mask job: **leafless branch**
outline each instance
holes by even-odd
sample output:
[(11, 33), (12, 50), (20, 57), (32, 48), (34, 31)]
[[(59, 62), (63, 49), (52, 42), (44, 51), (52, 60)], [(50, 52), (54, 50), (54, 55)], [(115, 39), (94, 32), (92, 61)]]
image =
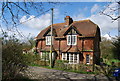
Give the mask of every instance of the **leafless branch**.
[(29, 12), (28, 12), (21, 7), (15, 3), (14, 2), (12, 3), (24, 12), (29, 15), (30, 15)]
[[(104, 10), (101, 11), (100, 14), (108, 16), (110, 18), (112, 18), (110, 19), (114, 21), (119, 19), (120, 17), (119, 13), (117, 17), (114, 17), (110, 14), (109, 13), (115, 13), (120, 9), (120, 0), (119, 2), (115, 2), (118, 3), (118, 8), (112, 8), (109, 6), (113, 3), (111, 2), (109, 3)], [(108, 13), (107, 13), (105, 12), (107, 8), (108, 9), (111, 11)]]
[(105, 15), (111, 18), (112, 20), (116, 20), (120, 18), (120, 16), (119, 16), (115, 18), (114, 18), (110, 15), (107, 14), (103, 12), (100, 13), (104, 15)]
[(9, 10), (12, 16), (12, 20), (15, 25), (16, 23), (14, 19), (15, 16), (14, 15), (10, 7), (8, 5), (7, 7)]

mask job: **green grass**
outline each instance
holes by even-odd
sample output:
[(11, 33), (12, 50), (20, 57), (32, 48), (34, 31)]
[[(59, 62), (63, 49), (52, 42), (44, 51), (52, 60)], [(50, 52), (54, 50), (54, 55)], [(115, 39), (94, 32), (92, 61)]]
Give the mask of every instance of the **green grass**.
[(120, 60), (114, 59), (112, 59), (111, 62), (116, 62), (114, 63), (120, 62)]
[(50, 66), (44, 66), (36, 64), (30, 64), (30, 66), (32, 66), (43, 67), (45, 68), (52, 69)]
[(112, 60), (108, 60), (107, 63), (109, 65), (111, 65), (112, 62), (116, 63), (120, 62), (120, 60), (116, 59), (110, 59)]

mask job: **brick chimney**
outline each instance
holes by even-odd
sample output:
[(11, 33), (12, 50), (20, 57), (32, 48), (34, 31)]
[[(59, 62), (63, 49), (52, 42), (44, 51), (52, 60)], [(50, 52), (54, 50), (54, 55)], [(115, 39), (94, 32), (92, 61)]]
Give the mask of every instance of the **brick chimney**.
[(73, 19), (71, 18), (69, 17), (71, 16), (67, 16), (63, 19), (65, 20), (65, 25), (68, 26), (72, 23), (73, 23)]

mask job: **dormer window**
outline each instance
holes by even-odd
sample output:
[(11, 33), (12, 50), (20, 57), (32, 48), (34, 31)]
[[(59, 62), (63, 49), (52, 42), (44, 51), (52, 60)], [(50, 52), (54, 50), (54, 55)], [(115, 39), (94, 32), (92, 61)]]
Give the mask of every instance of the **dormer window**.
[(67, 35), (67, 45), (76, 45), (77, 43), (77, 35)]
[(46, 45), (51, 45), (51, 36), (46, 36)]

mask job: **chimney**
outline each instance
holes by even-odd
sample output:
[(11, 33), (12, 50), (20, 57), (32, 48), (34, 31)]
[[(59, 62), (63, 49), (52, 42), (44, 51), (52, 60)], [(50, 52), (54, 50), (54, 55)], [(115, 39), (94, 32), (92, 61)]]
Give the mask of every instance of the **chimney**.
[(70, 16), (66, 16), (64, 19), (65, 21), (65, 25), (68, 26), (72, 23), (73, 23), (72, 17), (71, 19)]

